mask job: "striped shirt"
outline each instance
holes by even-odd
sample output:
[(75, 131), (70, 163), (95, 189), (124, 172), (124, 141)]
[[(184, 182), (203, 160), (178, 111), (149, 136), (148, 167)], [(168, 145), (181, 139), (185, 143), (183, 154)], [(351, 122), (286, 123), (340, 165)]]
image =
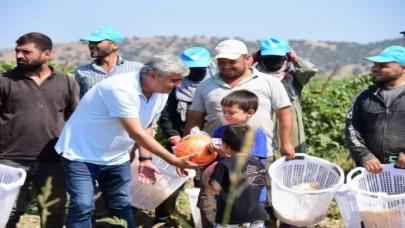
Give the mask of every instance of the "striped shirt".
[(97, 65), (97, 60), (92, 61), (91, 63), (86, 65), (80, 66), (76, 69), (74, 74), (76, 80), (79, 85), (80, 89), (80, 98), (82, 98), (86, 92), (92, 88), (96, 84), (106, 78), (110, 76), (131, 72), (139, 71), (143, 64), (138, 62), (133, 61), (129, 61), (123, 60), (121, 56), (119, 56), (117, 63), (108, 73), (104, 70), (101, 66)]

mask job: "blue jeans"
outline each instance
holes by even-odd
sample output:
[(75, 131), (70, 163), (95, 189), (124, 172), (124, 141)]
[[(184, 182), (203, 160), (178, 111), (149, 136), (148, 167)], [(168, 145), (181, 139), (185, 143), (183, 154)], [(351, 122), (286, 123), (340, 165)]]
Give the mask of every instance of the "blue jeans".
[[(91, 217), (95, 208), (93, 197), (94, 197), (96, 179), (103, 196), (109, 211), (109, 217), (115, 216), (121, 219), (126, 220), (129, 228), (135, 228), (135, 222), (132, 214), (131, 205), (130, 190), (131, 170), (129, 161), (119, 165), (98, 165), (90, 163), (73, 161), (66, 159), (62, 157), (61, 160), (66, 173), (67, 189), (70, 196), (70, 201), (66, 225), (67, 228), (92, 228)], [(123, 227), (121, 226), (110, 226), (113, 227)]]

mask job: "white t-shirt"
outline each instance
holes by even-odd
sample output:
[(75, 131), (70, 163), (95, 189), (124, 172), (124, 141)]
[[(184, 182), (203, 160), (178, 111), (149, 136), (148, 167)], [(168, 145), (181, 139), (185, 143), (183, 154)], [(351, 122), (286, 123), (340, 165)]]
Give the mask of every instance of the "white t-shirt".
[(128, 150), (134, 143), (117, 118), (131, 118), (138, 117), (144, 129), (158, 116), (167, 102), (168, 94), (163, 94), (155, 93), (148, 99), (143, 95), (140, 83), (140, 77), (139, 72), (131, 72), (118, 75), (105, 79), (97, 84), (87, 92), (81, 100), (78, 106), (63, 128), (61, 135), (55, 147), (56, 151), (68, 160), (85, 162), (102, 165), (116, 165), (121, 164), (129, 160)]

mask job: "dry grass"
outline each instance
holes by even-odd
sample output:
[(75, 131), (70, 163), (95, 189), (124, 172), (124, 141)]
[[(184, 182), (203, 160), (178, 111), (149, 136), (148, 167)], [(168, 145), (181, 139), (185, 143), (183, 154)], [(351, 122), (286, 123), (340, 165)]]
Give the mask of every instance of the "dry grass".
[[(184, 191), (181, 191), (177, 200), (176, 205), (177, 214), (173, 216), (173, 224), (171, 224), (171, 227), (182, 228), (193, 227), (193, 221), (192, 223), (191, 212), (188, 197)], [(153, 226), (154, 212), (152, 211), (134, 211), (134, 216), (136, 220), (137, 227), (142, 228), (149, 228)], [(31, 215), (24, 215), (21, 219), (19, 224), (18, 224), (17, 228), (40, 228), (40, 221), (39, 216)], [(327, 218), (319, 224), (311, 227), (334, 228), (345, 228), (341, 219)], [(192, 181), (188, 181), (185, 188), (192, 188)], [(107, 227), (99, 224), (92, 227), (102, 228), (100, 227)]]

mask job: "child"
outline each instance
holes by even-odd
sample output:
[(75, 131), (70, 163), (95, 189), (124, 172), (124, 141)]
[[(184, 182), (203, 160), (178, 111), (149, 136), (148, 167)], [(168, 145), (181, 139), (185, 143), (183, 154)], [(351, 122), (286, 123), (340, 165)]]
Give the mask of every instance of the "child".
[[(243, 123), (249, 124), (249, 119), (254, 115), (258, 108), (258, 98), (256, 94), (247, 90), (237, 90), (232, 92), (226, 96), (221, 100), (221, 104), (224, 118), (228, 124), (232, 124)], [(261, 159), (267, 159), (266, 135), (260, 128), (256, 128), (255, 137), (255, 145), (250, 154), (251, 156), (255, 156)], [(223, 151), (212, 143), (210, 145), (210, 150), (217, 152), (220, 155), (219, 160), (225, 158), (230, 156), (223, 153)], [(225, 125), (218, 128), (213, 134), (213, 138), (221, 138), (222, 131), (228, 125)]]
[[(237, 90), (232, 92), (226, 96), (221, 100), (221, 104), (223, 112), (224, 118), (228, 124), (238, 124), (243, 123), (248, 124), (250, 118), (254, 115), (258, 108), (258, 104), (259, 100), (256, 94), (247, 90)], [(267, 139), (265, 133), (259, 128), (255, 126), (255, 138), (254, 145), (249, 155), (257, 158), (264, 164), (267, 157)], [(210, 150), (219, 153), (218, 161), (225, 158), (229, 157), (231, 156), (227, 154), (219, 147), (214, 145), (214, 143), (210, 143)], [(213, 134), (213, 138), (221, 138), (222, 132), (227, 125), (225, 125), (218, 128)], [(262, 203), (266, 201), (266, 190), (264, 187), (260, 197)], [(211, 170), (209, 168), (207, 173)]]
[[(217, 212), (215, 220), (215, 227), (239, 227), (260, 228), (264, 227), (264, 220), (268, 217), (263, 205), (260, 201), (260, 194), (265, 185), (266, 177), (265, 173), (266, 171), (265, 166), (259, 161), (257, 157), (251, 156), (241, 153), (247, 133), (251, 128), (248, 124), (232, 124), (225, 127), (222, 132), (222, 151), (231, 157), (218, 161), (210, 178), (206, 174), (203, 178), (207, 188), (212, 192), (220, 195), (217, 202)], [(233, 203), (230, 209), (228, 222), (223, 220), (226, 209), (227, 199), (232, 193), (236, 193)], [(241, 177), (237, 181), (237, 189), (230, 189), (232, 184), (230, 174), (234, 173), (238, 170), (241, 170)], [(239, 159), (244, 159), (239, 161)]]

